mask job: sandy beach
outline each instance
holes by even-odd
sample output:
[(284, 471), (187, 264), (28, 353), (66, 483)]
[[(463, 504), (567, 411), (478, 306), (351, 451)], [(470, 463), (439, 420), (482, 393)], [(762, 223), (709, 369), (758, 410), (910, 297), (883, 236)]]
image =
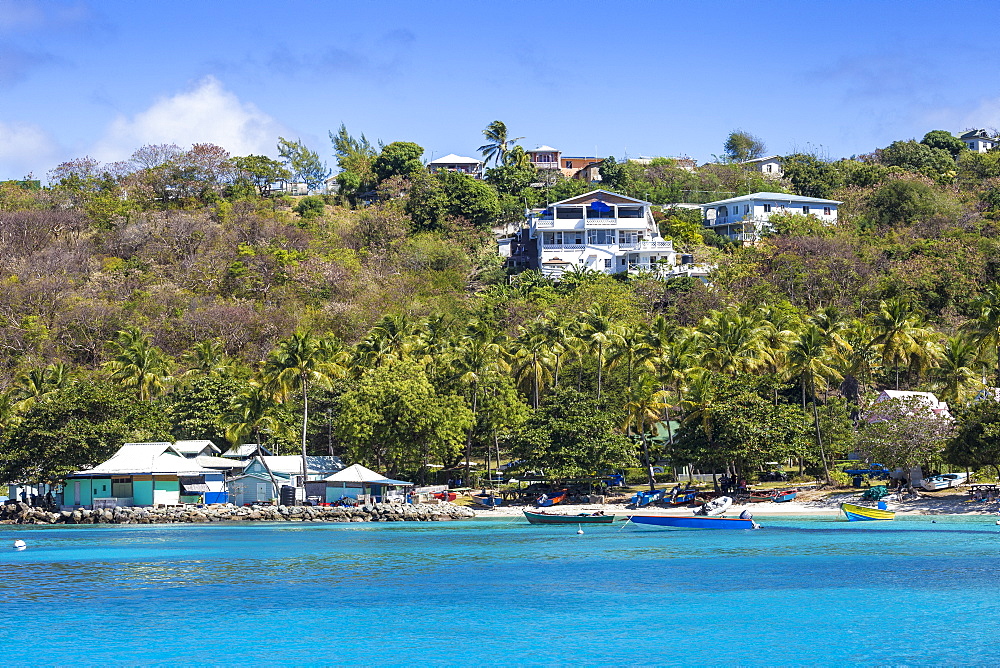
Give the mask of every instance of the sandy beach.
[[(776, 516), (835, 516), (840, 514), (840, 503), (858, 503), (862, 505), (876, 505), (860, 501), (861, 493), (853, 491), (809, 491), (801, 493), (796, 500), (782, 503), (765, 502), (731, 506), (725, 516), (736, 516), (748, 509), (755, 517)], [(921, 493), (916, 497), (897, 502), (894, 495), (887, 500), (888, 509), (902, 515), (995, 514), (1000, 510), (998, 502), (969, 502), (965, 491), (949, 490), (947, 492)], [(638, 510), (629, 508), (623, 503), (607, 503), (603, 504), (563, 504), (543, 510), (552, 513), (567, 514), (590, 513), (602, 511), (606, 514), (624, 515), (637, 514), (687, 515), (695, 509), (687, 506), (673, 507), (651, 506)], [(500, 507), (492, 510), (473, 506), (477, 517), (512, 517), (521, 515), (522, 511), (536, 509), (531, 505), (518, 504)]]

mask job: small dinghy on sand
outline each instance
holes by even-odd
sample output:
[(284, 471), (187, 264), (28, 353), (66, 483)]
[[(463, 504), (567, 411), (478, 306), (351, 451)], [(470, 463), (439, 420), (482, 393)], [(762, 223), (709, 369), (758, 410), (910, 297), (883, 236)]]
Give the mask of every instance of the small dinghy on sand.
[(732, 504), (732, 499), (727, 496), (720, 496), (704, 504), (699, 508), (694, 511), (694, 515), (713, 517), (722, 515)]

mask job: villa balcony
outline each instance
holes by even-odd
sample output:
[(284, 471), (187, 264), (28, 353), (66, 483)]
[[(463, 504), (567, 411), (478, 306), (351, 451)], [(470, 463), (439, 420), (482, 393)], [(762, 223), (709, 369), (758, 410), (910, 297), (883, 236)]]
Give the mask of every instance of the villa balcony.
[(619, 243), (617, 247), (621, 250), (656, 250), (673, 251), (673, 246), (672, 240), (653, 241), (645, 240), (643, 241), (628, 243)]
[(555, 224), (555, 220), (552, 218), (534, 218), (534, 223), (536, 228), (553, 228)]
[(541, 244), (540, 246), (542, 250), (549, 251), (578, 250), (582, 250), (586, 249), (586, 245), (582, 244)]

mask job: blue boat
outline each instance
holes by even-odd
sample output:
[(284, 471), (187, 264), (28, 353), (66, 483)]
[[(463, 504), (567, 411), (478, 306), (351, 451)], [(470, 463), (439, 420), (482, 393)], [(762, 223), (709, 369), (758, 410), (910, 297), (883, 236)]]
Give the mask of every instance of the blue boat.
[(503, 501), (501, 497), (493, 495), (473, 495), (472, 498), (477, 504), (485, 507), (494, 508), (502, 505)]
[(646, 506), (662, 499), (664, 495), (664, 490), (654, 490), (652, 491), (639, 491), (631, 498), (631, 504), (638, 508)]
[(752, 519), (694, 516), (669, 516), (647, 515), (630, 515), (627, 519), (636, 524), (674, 528), (703, 529), (752, 529), (759, 527)]

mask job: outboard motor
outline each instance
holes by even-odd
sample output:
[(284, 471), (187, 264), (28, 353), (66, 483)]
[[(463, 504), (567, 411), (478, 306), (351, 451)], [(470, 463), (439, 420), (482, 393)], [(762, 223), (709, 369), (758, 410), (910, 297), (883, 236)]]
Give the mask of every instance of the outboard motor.
[(740, 514), (739, 518), (741, 519), (748, 520), (752, 520), (752, 515), (749, 510), (745, 510)]

